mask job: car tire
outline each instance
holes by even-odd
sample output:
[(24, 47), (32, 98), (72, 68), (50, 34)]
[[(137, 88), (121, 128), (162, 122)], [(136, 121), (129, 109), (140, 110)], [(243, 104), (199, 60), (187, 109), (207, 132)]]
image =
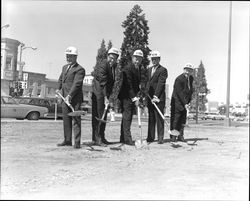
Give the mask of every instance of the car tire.
[(27, 115), (27, 119), (30, 120), (38, 120), (40, 115), (38, 112), (31, 112)]

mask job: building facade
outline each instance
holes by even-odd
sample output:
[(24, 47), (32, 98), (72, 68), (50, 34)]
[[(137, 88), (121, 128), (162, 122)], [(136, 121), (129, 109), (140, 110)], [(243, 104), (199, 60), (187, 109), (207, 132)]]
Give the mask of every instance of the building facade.
[(17, 81), (18, 77), (17, 69), (18, 53), (18, 48), (21, 43), (17, 40), (8, 38), (1, 38), (1, 93), (4, 94), (8, 95), (10, 92), (10, 88), (14, 86), (15, 85), (15, 81)]

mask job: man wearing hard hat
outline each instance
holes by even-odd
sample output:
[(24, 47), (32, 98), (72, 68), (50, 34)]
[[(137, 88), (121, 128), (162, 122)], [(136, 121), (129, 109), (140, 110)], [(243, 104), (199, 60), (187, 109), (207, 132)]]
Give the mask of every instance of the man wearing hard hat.
[(148, 131), (147, 142), (153, 142), (155, 138), (155, 128), (157, 125), (158, 143), (159, 144), (163, 144), (164, 134), (164, 121), (158, 112), (157, 109), (152, 102), (154, 102), (161, 112), (163, 114), (164, 112), (166, 95), (165, 92), (165, 86), (166, 80), (168, 76), (168, 72), (166, 68), (161, 65), (160, 66), (160, 61), (161, 57), (160, 52), (155, 50), (156, 51), (152, 51), (151, 55), (151, 59), (153, 66), (148, 69), (148, 75), (147, 92), (151, 99), (152, 100), (148, 99), (148, 110), (149, 114), (148, 125)]
[(143, 53), (142, 51), (138, 49), (133, 52), (132, 59), (132, 63), (130, 63), (122, 69), (122, 83), (120, 91), (118, 97), (121, 102), (122, 116), (121, 128), (120, 132), (120, 142), (129, 145), (134, 145), (131, 134), (131, 125), (133, 116), (134, 106), (138, 106), (139, 102), (139, 96), (141, 80), (141, 75), (142, 65), (141, 65), (143, 57)]
[(77, 63), (78, 50), (74, 47), (68, 47), (65, 52), (67, 64), (62, 67), (62, 71), (58, 81), (58, 88), (57, 92), (61, 92), (62, 96), (65, 98), (65, 102), (62, 103), (63, 117), (64, 141), (57, 146), (72, 146), (72, 121), (73, 119), (74, 141), (74, 148), (80, 148), (81, 140), (81, 116), (74, 117), (68, 116), (68, 113), (72, 112), (71, 108), (65, 103), (67, 102), (71, 104), (75, 110), (80, 110), (81, 103), (83, 102), (83, 95), (82, 88), (83, 80), (85, 76), (85, 69)]
[(171, 101), (171, 108), (170, 129), (171, 133), (170, 136), (170, 140), (173, 142), (177, 141), (176, 140), (180, 141), (185, 142), (184, 135), (184, 127), (186, 123), (187, 114), (187, 110), (188, 106), (191, 101), (193, 90), (193, 75), (192, 77), (193, 71), (193, 65), (189, 63), (187, 63), (184, 67), (184, 72), (175, 79), (172, 96)]
[(119, 56), (119, 50), (112, 47), (108, 52), (107, 59), (94, 68), (94, 73), (92, 99), (92, 140), (95, 145), (102, 146), (106, 146), (111, 143), (105, 139), (105, 130), (106, 124), (97, 119), (107, 120), (107, 113), (105, 109), (111, 105), (110, 96), (112, 93), (115, 81), (116, 75), (117, 60)]

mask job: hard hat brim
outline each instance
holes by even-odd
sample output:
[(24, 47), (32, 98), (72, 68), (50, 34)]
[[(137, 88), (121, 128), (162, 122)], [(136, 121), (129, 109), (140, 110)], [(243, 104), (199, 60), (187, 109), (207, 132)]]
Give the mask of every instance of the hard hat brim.
[(66, 53), (64, 54), (69, 55), (73, 55), (77, 56), (78, 54)]
[(184, 67), (184, 69), (188, 69), (195, 70), (193, 68), (189, 67)]

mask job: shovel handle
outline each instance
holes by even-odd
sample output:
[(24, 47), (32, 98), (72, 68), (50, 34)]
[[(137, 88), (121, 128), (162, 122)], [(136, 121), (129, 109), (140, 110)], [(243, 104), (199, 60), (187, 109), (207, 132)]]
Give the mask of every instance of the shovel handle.
[(141, 122), (140, 109), (139, 104), (137, 107), (137, 111), (138, 115), (137, 113), (138, 119), (138, 123), (140, 131), (140, 140), (142, 144), (142, 133)]
[(137, 111), (138, 115), (137, 113), (138, 119), (138, 125), (141, 126), (141, 122), (140, 113), (140, 108), (141, 107), (137, 106)]
[(71, 108), (72, 112), (74, 112), (74, 109), (70, 103), (65, 100), (65, 99), (60, 92), (56, 92), (68, 106)]
[(161, 112), (157, 105), (153, 102), (149, 94), (147, 94), (147, 95), (152, 103), (155, 107), (162, 118), (168, 127), (169, 127), (169, 125), (163, 114)]
[(106, 114), (109, 104), (105, 104), (105, 108), (103, 113), (101, 121), (102, 119), (103, 121)]

